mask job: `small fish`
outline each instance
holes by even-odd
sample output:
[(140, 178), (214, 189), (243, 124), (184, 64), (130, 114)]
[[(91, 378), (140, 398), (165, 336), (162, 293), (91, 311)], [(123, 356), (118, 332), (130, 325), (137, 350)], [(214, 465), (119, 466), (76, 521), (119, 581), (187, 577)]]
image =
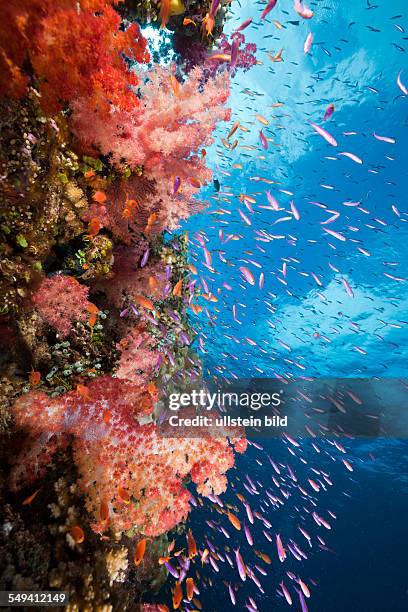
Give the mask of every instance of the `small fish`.
[(266, 126), (269, 125), (269, 121), (263, 116), (258, 114), (254, 116), (256, 117), (256, 119), (261, 123)]
[(270, 0), (267, 5), (264, 9), (261, 15), (261, 19), (265, 19), (270, 12), (274, 9), (277, 3), (277, 0)]
[(408, 95), (408, 90), (406, 86), (403, 83), (401, 79), (402, 70), (401, 70), (398, 75), (397, 78), (397, 84), (400, 89), (404, 95)]
[(292, 599), (290, 594), (287, 588), (283, 582), (283, 580), (280, 584), (281, 589), (284, 596), (286, 600), (289, 605), (292, 605)]
[(246, 580), (246, 570), (242, 557), (238, 548), (235, 552), (235, 555), (236, 563), (241, 580), (244, 581)]
[(163, 29), (165, 28), (169, 20), (170, 16), (170, 8), (171, 0), (161, 0), (160, 13), (161, 24), (160, 28)]
[(236, 605), (236, 599), (235, 594), (230, 584), (228, 584), (228, 589), (230, 598), (233, 605)]
[(189, 18), (184, 18), (183, 21), (183, 26), (194, 25), (196, 27), (197, 25), (194, 20), (193, 20)]
[(202, 23), (202, 28), (204, 32), (207, 36), (211, 36), (215, 25), (215, 18), (220, 6), (220, 0), (211, 0), (210, 9), (208, 13), (205, 16)]
[(186, 590), (187, 598), (190, 602), (193, 599), (194, 595), (194, 581), (192, 577), (190, 577), (186, 579)]
[(74, 525), (76, 526), (71, 527), (69, 532), (71, 536), (76, 544), (81, 544), (84, 540), (85, 538), (84, 533), (81, 527), (77, 525)]
[(145, 228), (145, 232), (148, 233), (150, 232), (156, 223), (158, 219), (158, 214), (156, 213), (152, 213), (148, 218), (146, 227)]
[(253, 18), (249, 18), (243, 22), (235, 31), (236, 32), (240, 32), (247, 28), (252, 22), (253, 20)]
[(230, 61), (231, 67), (235, 67), (238, 57), (240, 42), (238, 38), (233, 36), (233, 39), (231, 47), (231, 56)]
[(189, 177), (189, 183), (195, 188), (200, 189), (202, 185), (200, 181), (197, 178), (193, 177)]
[(247, 282), (252, 285), (255, 285), (255, 279), (251, 271), (246, 267), (243, 266), (239, 268), (240, 271)]
[(41, 488), (38, 489), (28, 497), (24, 499), (24, 500), (22, 503), (23, 507), (25, 505), (30, 505), (34, 500), (38, 494), (41, 490)]
[(332, 102), (326, 109), (324, 114), (323, 121), (325, 121), (329, 119), (333, 114), (335, 110), (335, 106)]
[(140, 540), (136, 546), (134, 557), (134, 564), (137, 566), (141, 563), (144, 557), (146, 549), (146, 545), (147, 541), (145, 537), (144, 539)]
[(178, 609), (182, 601), (183, 597), (183, 593), (181, 583), (177, 580), (175, 586), (173, 593), (172, 600), (173, 604), (173, 608), (174, 610)]
[(310, 598), (310, 591), (306, 584), (299, 578), (297, 580), (300, 587), (305, 597)]
[(345, 278), (341, 278), (342, 282), (345, 288), (347, 293), (350, 297), (354, 297), (354, 293), (351, 287), (348, 282)]
[(363, 164), (363, 160), (354, 154), (353, 154), (349, 152), (342, 152), (337, 155), (347, 157), (356, 163), (361, 164), (359, 165)]
[(232, 525), (238, 530), (241, 530), (241, 523), (239, 519), (233, 513), (229, 512), (227, 512), (227, 516)]
[(310, 124), (316, 132), (326, 140), (329, 144), (333, 146), (337, 146), (337, 142), (331, 134), (330, 134), (325, 130), (319, 126), (313, 123)]
[(301, 1), (299, 0), (294, 0), (294, 10), (304, 19), (310, 19), (313, 17), (314, 13), (312, 10), (303, 5)]
[(263, 149), (267, 150), (268, 148), (268, 143), (265, 136), (264, 135), (262, 130), (260, 130), (259, 135), (261, 144), (263, 148)]
[(274, 55), (273, 55), (270, 53), (268, 53), (268, 56), (272, 62), (277, 63), (283, 62), (283, 59), (282, 54), (284, 49), (282, 48)]
[(276, 543), (278, 554), (279, 560), (282, 562), (284, 562), (286, 558), (286, 552), (283, 546), (280, 535), (278, 534), (276, 534)]
[(134, 300), (141, 306), (149, 310), (155, 311), (155, 307), (153, 303), (142, 295), (134, 295)]
[(140, 263), (140, 267), (143, 268), (147, 263), (149, 256), (150, 252), (149, 248), (147, 248), (142, 258)]
[(175, 285), (172, 292), (173, 296), (181, 296), (182, 285), (183, 283), (183, 279), (180, 279)]
[(177, 195), (178, 191), (179, 192), (181, 185), (181, 180), (179, 176), (175, 176), (174, 178), (173, 185), (173, 195)]
[(335, 231), (328, 228), (323, 228), (324, 231), (337, 239), (344, 242), (346, 240), (345, 236), (344, 236), (338, 232)]
[(126, 504), (130, 504), (131, 498), (127, 490), (122, 487), (119, 487), (117, 493), (118, 491), (118, 496), (122, 502)]
[(374, 133), (373, 131), (373, 135), (377, 140), (391, 144), (395, 144), (396, 143), (396, 139), (389, 137), (377, 135), (375, 131)]
[(228, 140), (232, 137), (240, 126), (240, 122), (238, 121), (236, 121), (231, 128), (228, 134), (227, 139)]
[(300, 215), (293, 201), (290, 202), (291, 211), (295, 220), (300, 220)]
[(342, 461), (345, 466), (348, 470), (348, 471), (353, 472), (353, 467), (350, 462), (345, 459), (342, 459)]
[(89, 399), (89, 390), (87, 386), (81, 384), (77, 384), (76, 391), (83, 399)]
[(188, 553), (188, 555), (190, 559), (194, 558), (197, 554), (197, 548), (195, 540), (192, 533), (191, 529), (189, 529), (187, 533)]
[(106, 501), (101, 501), (100, 507), (100, 511), (99, 513), (101, 522), (105, 524), (105, 528), (106, 527), (109, 520), (109, 509), (108, 505)]
[(304, 53), (307, 54), (308, 54), (311, 48), (313, 41), (313, 33), (310, 32), (307, 37), (304, 44)]

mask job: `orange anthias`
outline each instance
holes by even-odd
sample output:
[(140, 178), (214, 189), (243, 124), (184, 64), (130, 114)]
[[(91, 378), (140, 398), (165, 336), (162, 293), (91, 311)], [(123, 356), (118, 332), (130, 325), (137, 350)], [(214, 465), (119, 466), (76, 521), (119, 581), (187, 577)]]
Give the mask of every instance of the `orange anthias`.
[(229, 512), (227, 514), (228, 518), (231, 523), (237, 530), (241, 530), (241, 524), (239, 519), (233, 513)]
[(182, 285), (183, 281), (181, 278), (176, 284), (173, 289), (173, 292), (172, 292), (174, 296), (180, 296), (181, 294)]
[(135, 295), (134, 297), (136, 302), (141, 306), (149, 310), (155, 311), (155, 307), (153, 303), (142, 295)]
[(36, 497), (40, 491), (42, 489), (40, 488), (39, 488), (22, 502), (22, 505), (30, 505)]
[(135, 565), (139, 565), (142, 561), (144, 557), (146, 548), (146, 544), (147, 540), (145, 538), (141, 540), (137, 544), (134, 557), (134, 561)]
[(165, 28), (167, 24), (170, 17), (170, 0), (161, 0), (160, 16), (161, 20), (161, 29)]
[(131, 498), (127, 490), (122, 487), (119, 487), (118, 490), (118, 496), (123, 503), (128, 504), (130, 503), (131, 499)]
[(89, 399), (89, 391), (87, 386), (81, 384), (77, 384), (76, 392), (83, 398), (85, 399)]
[(191, 528), (187, 533), (188, 553), (190, 559), (197, 555), (197, 548), (195, 540), (192, 533)]
[(81, 527), (77, 525), (76, 525), (70, 528), (70, 534), (76, 544), (79, 544), (83, 542), (85, 538), (84, 533)]
[(186, 588), (187, 598), (190, 602), (193, 598), (194, 594), (194, 582), (193, 578), (189, 577), (186, 581)]
[(183, 594), (182, 587), (179, 581), (177, 581), (173, 592), (173, 598), (172, 596), (173, 604), (173, 608), (174, 610), (178, 609), (181, 603), (183, 598)]

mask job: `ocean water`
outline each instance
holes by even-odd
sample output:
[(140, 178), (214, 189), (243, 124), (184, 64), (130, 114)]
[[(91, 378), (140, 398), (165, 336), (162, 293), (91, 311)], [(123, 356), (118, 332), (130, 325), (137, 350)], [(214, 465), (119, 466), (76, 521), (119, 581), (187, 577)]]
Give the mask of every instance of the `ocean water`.
[[(196, 345), (203, 359), (207, 378), (330, 376), (392, 378), (406, 378), (407, 315), (407, 121), (408, 99), (396, 82), (399, 72), (402, 83), (408, 84), (407, 38), (408, 8), (404, 0), (322, 0), (309, 3), (315, 14), (311, 21), (298, 18), (289, 2), (279, 2), (264, 24), (258, 19), (264, 3), (237, 1), (226, 31), (231, 32), (250, 16), (255, 20), (245, 31), (246, 41), (257, 43), (259, 65), (231, 80), (232, 123), (237, 120), (249, 130), (238, 134), (239, 146), (232, 152), (219, 143), (231, 126), (218, 128), (215, 145), (206, 152), (221, 190), (209, 187), (204, 194), (210, 205), (206, 212), (190, 219), (184, 226), (190, 233), (190, 260), (197, 267), (199, 282), (218, 298), (190, 320), (204, 342)], [(255, 543), (251, 547), (211, 501), (193, 511), (188, 522), (202, 550), (207, 539), (223, 556), (228, 545), (235, 568), (220, 560), (218, 571), (207, 564), (199, 572), (200, 603), (205, 611), (254, 609), (253, 601), (261, 612), (289, 607), (278, 584), (283, 580), (290, 593), (293, 609), (301, 609), (296, 580), (286, 572), (302, 578), (312, 591), (306, 607), (314, 612), (401, 612), (408, 609), (407, 551), (408, 469), (408, 443), (403, 430), (399, 439), (340, 440), (354, 469), (349, 473), (328, 442), (318, 440), (319, 454), (305, 438), (293, 456), (283, 440), (260, 440), (263, 451), (252, 445), (244, 456), (238, 457), (228, 492), (221, 496), (222, 504), (240, 505), (234, 493), (239, 491), (271, 524), (272, 543), (265, 538), (261, 519), (249, 525)], [(267, 454), (280, 466), (290, 466), (301, 483), (315, 471), (329, 473), (332, 484), (306, 502), (295, 495), (287, 467), (282, 467), (277, 486), (273, 483), (274, 472)], [(271, 556), (272, 564), (260, 563), (268, 575), (257, 574), (264, 593), (248, 578), (240, 581), (233, 552), (238, 546), (245, 562), (253, 567), (257, 560), (253, 548)], [(290, 553), (283, 564), (278, 560), (274, 534), (280, 533), (286, 542), (293, 538), (308, 558), (299, 561)], [(337, 518), (328, 517), (331, 529), (321, 528), (311, 517), (314, 502), (326, 518), (329, 509)], [(312, 122), (326, 129), (336, 139), (338, 147), (331, 146), (310, 126)], [(285, 503), (266, 506), (265, 489), (271, 490)], [(243, 488), (248, 474), (259, 492), (251, 495)], [(276, 199), (281, 210), (268, 209), (267, 189)], [(297, 527), (305, 524), (312, 538), (311, 548)], [(323, 114), (330, 103), (336, 106), (332, 117), (323, 123)], [(309, 32), (313, 33), (311, 52), (304, 54), (304, 43)], [(242, 277), (242, 265), (253, 273), (253, 286)], [(271, 62), (268, 53), (275, 55), (281, 48), (284, 62)], [(269, 139), (267, 151), (260, 146), (259, 130)], [(228, 594), (228, 583), (237, 591), (235, 607)], [(211, 264), (206, 263), (203, 246), (213, 255)], [(255, 115), (265, 116), (269, 123), (264, 126)], [(345, 156), (344, 152), (358, 156), (362, 163)], [(230, 534), (229, 540), (219, 529), (222, 524)], [(259, 275), (264, 272), (264, 287), (259, 288)], [(283, 498), (279, 488), (288, 489), (289, 497)], [(167, 598), (174, 581), (164, 587)], [(299, 212), (296, 220), (290, 201)], [(340, 238), (324, 230), (334, 230)]]

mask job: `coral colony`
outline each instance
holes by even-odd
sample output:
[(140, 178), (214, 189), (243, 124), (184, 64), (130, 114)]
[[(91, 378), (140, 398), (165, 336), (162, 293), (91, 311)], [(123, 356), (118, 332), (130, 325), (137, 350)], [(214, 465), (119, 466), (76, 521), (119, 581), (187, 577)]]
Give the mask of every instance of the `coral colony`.
[[(9, 364), (1, 380), (2, 396), (0, 426), (14, 450), (12, 463), (2, 472), (3, 484), (15, 495), (16, 505), (5, 506), (6, 521), (20, 545), (17, 557), (9, 539), (4, 547), (9, 588), (44, 589), (59, 588), (70, 592), (72, 610), (132, 609), (146, 587), (158, 588), (167, 574), (157, 560), (167, 548), (167, 532), (184, 523), (194, 499), (185, 484), (192, 480), (199, 496), (218, 495), (227, 488), (227, 472), (234, 464), (234, 450), (244, 452), (246, 440), (223, 438), (160, 438), (152, 413), (163, 389), (183, 379), (199, 380), (202, 366), (193, 349), (194, 335), (186, 314), (201, 311), (193, 267), (187, 265), (186, 234), (165, 235), (165, 231), (178, 228), (180, 221), (206, 206), (195, 197), (213, 176), (206, 164), (206, 151), (217, 123), (231, 118), (227, 104), (231, 66), (208, 58), (220, 33), (229, 3), (153, 2), (135, 3), (103, 0), (23, 0), (0, 5), (1, 50), (0, 57), (1, 133), (1, 278), (0, 282), (2, 350)], [(178, 63), (159, 65), (152, 60), (139, 24), (149, 22), (176, 30), (179, 49), (194, 45), (198, 58), (193, 65), (181, 50)], [(246, 48), (240, 36), (241, 48), (234, 70), (254, 64), (254, 45)], [(230, 43), (222, 36), (220, 53), (230, 53)], [(122, 587), (126, 575), (132, 586)], [(146, 605), (145, 610), (168, 609)]]

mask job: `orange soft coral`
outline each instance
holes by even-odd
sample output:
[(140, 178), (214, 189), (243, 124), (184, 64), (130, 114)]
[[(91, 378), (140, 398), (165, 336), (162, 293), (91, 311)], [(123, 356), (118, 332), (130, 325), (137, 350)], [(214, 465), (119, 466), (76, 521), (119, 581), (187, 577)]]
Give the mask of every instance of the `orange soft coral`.
[(0, 55), (0, 95), (20, 96), (25, 93), (32, 66), (39, 84), (44, 110), (53, 114), (78, 97), (87, 99), (90, 110), (106, 113), (112, 104), (127, 111), (137, 105), (137, 98), (129, 87), (138, 83), (135, 75), (129, 71), (124, 56), (139, 62), (148, 60), (146, 43), (137, 24), (132, 24), (126, 31), (120, 30), (121, 18), (111, 5), (118, 4), (115, 0), (21, 0), (13, 3), (0, 3), (0, 16), (2, 47)]

